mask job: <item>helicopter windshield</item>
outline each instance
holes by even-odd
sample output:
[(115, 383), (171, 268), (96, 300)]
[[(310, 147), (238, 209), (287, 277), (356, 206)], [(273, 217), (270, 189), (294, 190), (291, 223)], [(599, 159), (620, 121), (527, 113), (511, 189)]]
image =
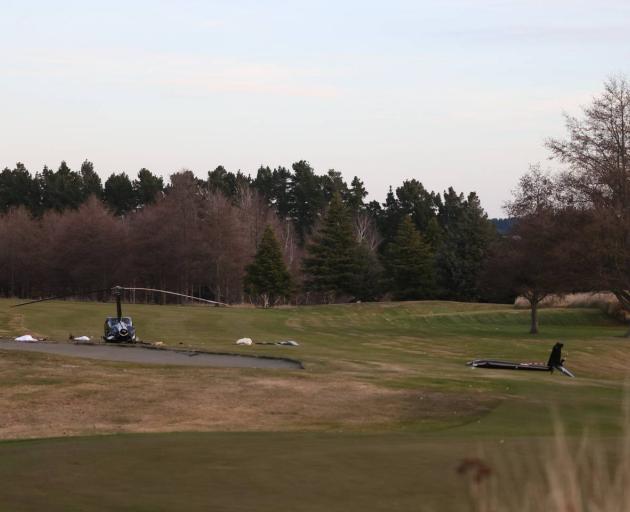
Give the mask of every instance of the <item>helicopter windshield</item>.
[(113, 327), (119, 323), (119, 322), (126, 326), (131, 326), (132, 322), (131, 318), (127, 317), (123, 317), (119, 319), (117, 318), (108, 318), (107, 320), (107, 324), (109, 327)]

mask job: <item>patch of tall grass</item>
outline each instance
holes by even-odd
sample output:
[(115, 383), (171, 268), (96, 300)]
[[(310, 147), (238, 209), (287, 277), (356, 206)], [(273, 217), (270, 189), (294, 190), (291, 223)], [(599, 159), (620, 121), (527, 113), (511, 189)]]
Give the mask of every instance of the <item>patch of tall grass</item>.
[[(581, 293), (575, 293), (560, 295), (550, 295), (543, 300), (539, 306), (544, 307), (569, 308), (597, 308), (603, 311), (607, 314), (616, 318), (621, 318), (623, 313), (618, 300), (612, 292), (583, 292)], [(514, 306), (520, 309), (529, 309), (529, 303), (524, 297), (517, 297)]]
[(614, 440), (595, 437), (586, 433), (578, 439), (567, 436), (562, 427), (558, 426), (553, 440), (540, 443), (539, 447), (526, 455), (514, 456), (508, 455), (500, 459), (486, 460), (483, 456), (463, 460), (458, 468), (458, 473), (467, 479), (470, 491), (470, 512), (630, 512), (630, 409), (626, 406), (625, 422), (626, 428), (622, 435)]

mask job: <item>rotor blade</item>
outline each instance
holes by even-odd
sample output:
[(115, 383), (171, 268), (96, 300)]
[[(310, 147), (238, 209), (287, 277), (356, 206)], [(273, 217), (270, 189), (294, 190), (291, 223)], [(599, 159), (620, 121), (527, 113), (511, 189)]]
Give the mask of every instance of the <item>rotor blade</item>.
[(42, 299), (34, 300), (26, 302), (11, 306), (12, 307), (18, 307), (40, 302), (48, 301), (81, 295), (86, 295), (100, 292), (111, 291), (111, 288), (106, 288), (108, 289), (95, 290), (79, 293), (73, 292), (73, 293), (61, 295), (57, 296), (49, 297)]
[(565, 375), (569, 377), (575, 377), (574, 374), (564, 367), (560, 365), (555, 367), (556, 369)]
[(123, 290), (136, 290), (143, 291), (156, 292), (163, 293), (186, 298), (212, 304), (228, 307), (229, 305), (225, 303), (204, 299), (197, 297), (160, 289), (145, 288), (131, 287), (133, 288), (122, 287)]

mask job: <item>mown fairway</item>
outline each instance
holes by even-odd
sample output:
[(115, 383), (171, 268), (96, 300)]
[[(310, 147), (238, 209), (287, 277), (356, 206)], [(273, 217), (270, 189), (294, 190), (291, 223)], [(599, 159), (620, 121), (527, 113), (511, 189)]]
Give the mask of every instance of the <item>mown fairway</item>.
[[(515, 455), (534, 452), (553, 431), (553, 417), (561, 419), (571, 434), (580, 434), (584, 427), (613, 438), (621, 426), (621, 404), (630, 352), (623, 327), (594, 310), (544, 310), (541, 316), (541, 336), (527, 336), (528, 313), (507, 306), (429, 302), (286, 308), (266, 311), (244, 308), (125, 306), (125, 314), (132, 315), (142, 339), (220, 351), (289, 356), (305, 362), (305, 371), (208, 369), (132, 365), (19, 353), (0, 352), (0, 437), (9, 440), (0, 445), (0, 510), (423, 510), (461, 510), (465, 484), (454, 470), (461, 459), (478, 453)], [(9, 310), (10, 301), (0, 301), (0, 337), (30, 332), (63, 341), (69, 334), (99, 336), (104, 317), (112, 313), (114, 305), (56, 302)], [(578, 376), (575, 380), (556, 375), (474, 370), (464, 365), (468, 359), (483, 357), (545, 361), (553, 341), (564, 340), (568, 367)], [(233, 341), (245, 335), (259, 341), (298, 340), (300, 348), (268, 346), (236, 347)]]

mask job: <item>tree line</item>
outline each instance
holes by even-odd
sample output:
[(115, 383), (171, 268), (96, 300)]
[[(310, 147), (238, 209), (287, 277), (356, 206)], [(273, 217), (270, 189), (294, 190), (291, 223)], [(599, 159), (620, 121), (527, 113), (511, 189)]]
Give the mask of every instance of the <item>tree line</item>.
[(203, 179), (186, 170), (172, 174), (167, 181), (143, 168), (134, 179), (123, 173), (111, 175), (103, 184), (92, 163), (86, 160), (78, 171), (72, 171), (64, 161), (55, 172), (47, 167), (33, 175), (21, 163), (0, 172), (0, 294), (25, 297), (65, 294), (79, 294), (120, 284), (169, 289), (225, 302), (253, 302), (267, 306), (291, 301), (301, 303), (378, 300), (382, 298), (476, 300), (485, 299), (480, 280), (489, 248), (497, 234), (474, 192), (466, 196), (450, 188), (442, 194), (428, 191), (415, 178), (390, 189), (384, 202), (366, 201), (367, 191), (358, 176), (347, 183), (335, 169), (319, 175), (306, 160), (294, 163), (290, 168), (261, 166), (253, 176), (216, 167)]
[(451, 188), (441, 194), (426, 190), (418, 180), (411, 179), (388, 191), (385, 202), (366, 201), (367, 191), (358, 176), (347, 183), (336, 170), (319, 175), (306, 161), (295, 162), (290, 169), (262, 167), (252, 176), (218, 167), (201, 179), (188, 170), (172, 174), (167, 182), (143, 168), (133, 180), (124, 174), (112, 174), (103, 185), (91, 162), (85, 161), (79, 171), (73, 171), (63, 162), (56, 171), (46, 168), (33, 175), (21, 163), (0, 173), (0, 295), (28, 297), (70, 293), (78, 295), (119, 284), (169, 289), (225, 302), (253, 302), (266, 306), (287, 302), (306, 303), (391, 299), (428, 299), (508, 301), (520, 294), (531, 303), (533, 333), (538, 332), (538, 307), (548, 295), (584, 291), (613, 291), (627, 317), (630, 310), (630, 86), (623, 77), (606, 81), (603, 93), (586, 106), (580, 116), (566, 116), (567, 136), (548, 140), (545, 144), (562, 169), (553, 173), (536, 164), (521, 179), (505, 207), (510, 219), (495, 226), (489, 221), (475, 193), (465, 196)]

